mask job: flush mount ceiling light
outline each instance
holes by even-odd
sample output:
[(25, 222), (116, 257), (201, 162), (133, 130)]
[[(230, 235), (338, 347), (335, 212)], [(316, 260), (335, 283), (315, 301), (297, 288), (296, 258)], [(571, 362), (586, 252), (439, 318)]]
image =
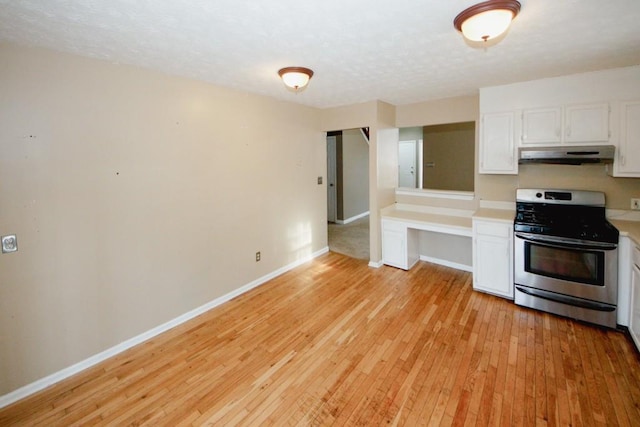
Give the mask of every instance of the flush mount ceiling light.
[(286, 86), (296, 91), (306, 86), (314, 73), (311, 69), (303, 67), (286, 67), (279, 70), (278, 73), (281, 78)]
[(454, 20), (454, 26), (457, 30), (462, 32), (465, 38), (472, 41), (486, 41), (494, 38), (505, 32), (508, 28), (512, 20), (516, 17), (520, 10), (521, 4), (515, 0), (489, 0), (472, 6), (461, 12)]

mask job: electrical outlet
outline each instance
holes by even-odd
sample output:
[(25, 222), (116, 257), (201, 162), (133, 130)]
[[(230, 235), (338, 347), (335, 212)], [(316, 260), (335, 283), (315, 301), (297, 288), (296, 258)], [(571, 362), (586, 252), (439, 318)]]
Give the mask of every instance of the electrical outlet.
[(261, 259), (261, 252), (259, 251), (257, 252), (256, 253), (256, 262), (259, 262)]
[(640, 199), (636, 198), (632, 198), (631, 201), (631, 209), (634, 210), (640, 210)]
[(6, 253), (15, 252), (18, 250), (17, 241), (16, 235), (9, 235), (5, 236), (2, 236), (1, 239), (2, 249), (2, 253)]
[(319, 176), (317, 179), (317, 183), (318, 185), (322, 185), (323, 181), (322, 176)]

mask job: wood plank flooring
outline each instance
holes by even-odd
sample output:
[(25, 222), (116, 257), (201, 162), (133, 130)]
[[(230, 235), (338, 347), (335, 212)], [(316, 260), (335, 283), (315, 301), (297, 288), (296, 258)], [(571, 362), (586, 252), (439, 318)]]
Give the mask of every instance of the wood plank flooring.
[(640, 426), (640, 356), (624, 334), (515, 306), (511, 301), (472, 291), (471, 274), (422, 262), (408, 272), (388, 267), (373, 269), (364, 261), (329, 253), (158, 337), (0, 411), (0, 425), (160, 425), (175, 426), (204, 425), (349, 426), (366, 425), (415, 426), (419, 425)]

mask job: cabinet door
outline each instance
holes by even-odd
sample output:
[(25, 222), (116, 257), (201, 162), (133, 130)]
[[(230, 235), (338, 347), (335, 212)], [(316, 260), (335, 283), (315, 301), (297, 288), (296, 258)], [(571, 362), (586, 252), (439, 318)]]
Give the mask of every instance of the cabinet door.
[(609, 104), (592, 104), (590, 105), (579, 105), (567, 106), (565, 109), (565, 116), (564, 141), (568, 143), (609, 142)]
[(473, 285), (474, 289), (491, 293), (513, 299), (513, 244), (512, 225), (508, 223), (503, 224), (481, 221), (474, 221), (473, 252)]
[(388, 223), (383, 222), (382, 227), (382, 244), (383, 260), (384, 264), (404, 269), (408, 269), (407, 251), (406, 232)]
[(507, 112), (505, 113), (497, 113), (483, 114), (481, 122), (480, 149), (480, 158), (479, 173), (492, 174), (517, 174), (517, 170), (516, 147), (514, 143), (514, 112)]
[(616, 163), (614, 169), (617, 173), (613, 173), (616, 176), (640, 177), (640, 101), (621, 103), (621, 118), (620, 141)]
[(544, 108), (524, 110), (522, 114), (522, 144), (536, 144), (547, 143), (558, 144), (561, 142), (562, 110), (560, 107), (555, 108)]
[(631, 282), (632, 286), (631, 293), (632, 299), (631, 306), (629, 331), (638, 349), (640, 349), (640, 269), (635, 264), (632, 269), (632, 277)]

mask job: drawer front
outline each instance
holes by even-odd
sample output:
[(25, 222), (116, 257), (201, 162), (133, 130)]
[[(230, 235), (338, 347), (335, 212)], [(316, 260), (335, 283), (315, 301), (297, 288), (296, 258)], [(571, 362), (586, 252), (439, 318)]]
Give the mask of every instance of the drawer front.
[(393, 231), (405, 231), (407, 227), (404, 223), (396, 221), (383, 219), (382, 222), (382, 227), (384, 230)]
[(492, 236), (506, 238), (510, 238), (511, 224), (502, 224), (487, 222), (483, 222), (475, 221), (474, 224), (474, 229), (476, 234)]

